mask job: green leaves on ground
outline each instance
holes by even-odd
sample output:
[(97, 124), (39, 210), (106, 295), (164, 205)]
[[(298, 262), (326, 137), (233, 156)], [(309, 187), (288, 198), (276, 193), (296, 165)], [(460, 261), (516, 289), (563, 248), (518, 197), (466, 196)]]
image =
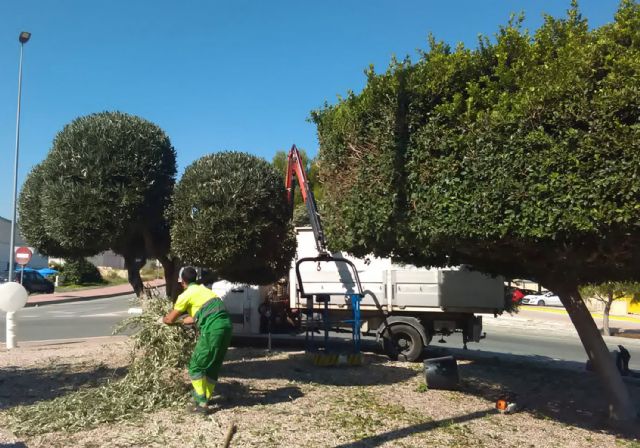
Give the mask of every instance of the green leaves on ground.
[(116, 332), (131, 328), (137, 331), (133, 337), (131, 363), (125, 376), (119, 380), (112, 380), (99, 387), (79, 390), (52, 400), (14, 408), (8, 411), (11, 421), (12, 430), (18, 434), (32, 435), (58, 431), (77, 431), (104, 423), (124, 421), (137, 417), (144, 413), (167, 407), (186, 404), (188, 400), (189, 383), (183, 376), (183, 371), (189, 360), (195, 341), (194, 330), (178, 325), (171, 326), (158, 324), (156, 320), (170, 309), (171, 302), (154, 298), (144, 301), (145, 312), (141, 315), (127, 319)]

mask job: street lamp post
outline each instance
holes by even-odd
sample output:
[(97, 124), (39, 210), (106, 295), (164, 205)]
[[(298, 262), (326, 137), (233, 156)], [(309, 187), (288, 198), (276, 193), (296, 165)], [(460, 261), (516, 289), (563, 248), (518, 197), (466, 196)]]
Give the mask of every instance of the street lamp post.
[(15, 236), (17, 213), (17, 194), (18, 172), (19, 148), (19, 135), (20, 123), (21, 101), (22, 75), (23, 49), (24, 45), (31, 38), (31, 33), (27, 32), (21, 32), (19, 36), (20, 48), (19, 73), (18, 86), (18, 97), (16, 123), (16, 141), (15, 146), (14, 169), (13, 202), (13, 217), (11, 225), (10, 240), (9, 270), (8, 277), (8, 281), (13, 281), (14, 273), (14, 261), (15, 255), (14, 251), (15, 243)]

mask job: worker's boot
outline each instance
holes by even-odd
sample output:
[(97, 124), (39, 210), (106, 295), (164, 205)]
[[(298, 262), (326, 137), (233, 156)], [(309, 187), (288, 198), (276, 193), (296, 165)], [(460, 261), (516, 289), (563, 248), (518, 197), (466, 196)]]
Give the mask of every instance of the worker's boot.
[(187, 407), (187, 411), (194, 414), (207, 415), (211, 412), (206, 404), (207, 403), (199, 403), (193, 402)]

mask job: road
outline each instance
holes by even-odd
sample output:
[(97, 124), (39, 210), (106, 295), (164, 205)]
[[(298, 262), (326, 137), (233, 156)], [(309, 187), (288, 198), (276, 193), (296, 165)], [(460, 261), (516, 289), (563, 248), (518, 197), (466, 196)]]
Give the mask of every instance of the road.
[[(110, 335), (115, 324), (127, 317), (127, 309), (132, 306), (133, 296), (116, 297), (61, 304), (55, 304), (26, 308), (17, 312), (17, 342), (59, 339), (80, 338)], [(488, 317), (485, 322), (487, 337), (478, 344), (469, 343), (469, 349), (485, 352), (520, 355), (524, 357), (531, 357), (574, 362), (582, 364), (586, 361), (586, 355), (576, 334), (568, 329), (560, 330), (553, 328), (541, 329), (547, 323), (541, 322), (537, 328), (517, 322), (507, 322), (507, 319), (497, 320)], [(640, 371), (640, 340), (617, 338), (607, 338), (607, 343), (610, 349), (615, 349), (617, 344), (623, 344), (631, 354), (630, 368)], [(449, 348), (460, 348), (462, 344), (460, 335), (456, 335), (447, 338), (444, 344), (438, 342), (438, 338), (434, 338), (432, 345), (436, 347)], [(5, 322), (3, 313), (0, 317), (0, 341), (5, 342)]]
[[(488, 323), (483, 327), (487, 334), (486, 338), (477, 344), (468, 344), (468, 349), (501, 354), (511, 354), (558, 361), (569, 361), (584, 364), (588, 358), (577, 335), (568, 332), (562, 333), (549, 331), (543, 332), (523, 328), (494, 326)], [(640, 340), (621, 338), (605, 338), (610, 350), (616, 350), (618, 344), (622, 344), (631, 354), (630, 368), (634, 370), (640, 370)], [(449, 345), (460, 347), (462, 338), (457, 338), (446, 344), (439, 344), (434, 337), (433, 346), (445, 346)]]
[[(111, 335), (113, 327), (119, 322), (126, 318), (128, 308), (132, 306), (133, 295), (57, 304), (42, 305), (37, 307), (28, 307), (16, 312), (15, 317), (17, 322), (16, 329), (17, 341), (34, 341), (56, 339), (80, 338)], [(0, 341), (5, 342), (6, 331), (4, 313), (0, 313)]]

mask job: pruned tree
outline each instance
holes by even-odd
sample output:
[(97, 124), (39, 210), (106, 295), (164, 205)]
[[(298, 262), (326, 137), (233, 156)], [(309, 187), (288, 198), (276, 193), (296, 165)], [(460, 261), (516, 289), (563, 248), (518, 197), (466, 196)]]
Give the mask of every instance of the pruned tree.
[(637, 172), (640, 165), (640, 88), (640, 7), (635, 1), (623, 0), (613, 23), (591, 31), (574, 3), (565, 19), (547, 18), (533, 36), (522, 30), (517, 18), (499, 30), (494, 44), (482, 38), (476, 49), (451, 48), (431, 38), (431, 46), (415, 64), (394, 62), (384, 74), (369, 73), (365, 90), (311, 114), (319, 133), (321, 178), (325, 186), (326, 227), (330, 240), (340, 249), (359, 255), (372, 253), (415, 264), (437, 266), (466, 263), (481, 271), (503, 275), (508, 278), (532, 278), (559, 295), (610, 398), (612, 418), (632, 420), (637, 414), (602, 338), (579, 293), (579, 284), (640, 279), (640, 178)]
[(138, 117), (118, 112), (104, 112), (77, 118), (66, 126), (55, 138), (46, 159), (30, 173), (21, 192), (19, 201), (21, 229), (26, 240), (44, 253), (56, 256), (85, 257), (111, 249), (124, 257), (129, 276), (129, 280), (137, 294), (142, 293), (143, 285), (139, 273), (147, 257), (157, 257), (164, 266), (168, 295), (175, 295), (176, 261), (169, 256), (169, 226), (164, 217), (164, 212), (170, 201), (176, 174), (175, 151), (165, 133), (155, 124)]
[(603, 336), (611, 336), (609, 322), (610, 312), (614, 301), (622, 299), (629, 296), (636, 297), (640, 292), (640, 284), (636, 282), (607, 281), (603, 283), (586, 285), (580, 288), (580, 293), (583, 298), (590, 298), (598, 301), (603, 304)]
[(53, 256), (68, 257), (74, 255), (72, 251), (65, 251), (59, 243), (47, 234), (43, 220), (42, 207), (42, 197), (44, 180), (42, 164), (35, 165), (26, 178), (21, 189), (18, 203), (19, 225), (22, 237), (32, 246), (37, 248), (39, 252), (44, 255)]
[(235, 152), (221, 152), (202, 157), (188, 167), (176, 187), (170, 211), (172, 250), (175, 255), (186, 263), (213, 270), (218, 276), (229, 281), (253, 284), (268, 284), (284, 276), (288, 270), (295, 251), (295, 239), (292, 230), (284, 186), (284, 177), (265, 160), (245, 153)]

